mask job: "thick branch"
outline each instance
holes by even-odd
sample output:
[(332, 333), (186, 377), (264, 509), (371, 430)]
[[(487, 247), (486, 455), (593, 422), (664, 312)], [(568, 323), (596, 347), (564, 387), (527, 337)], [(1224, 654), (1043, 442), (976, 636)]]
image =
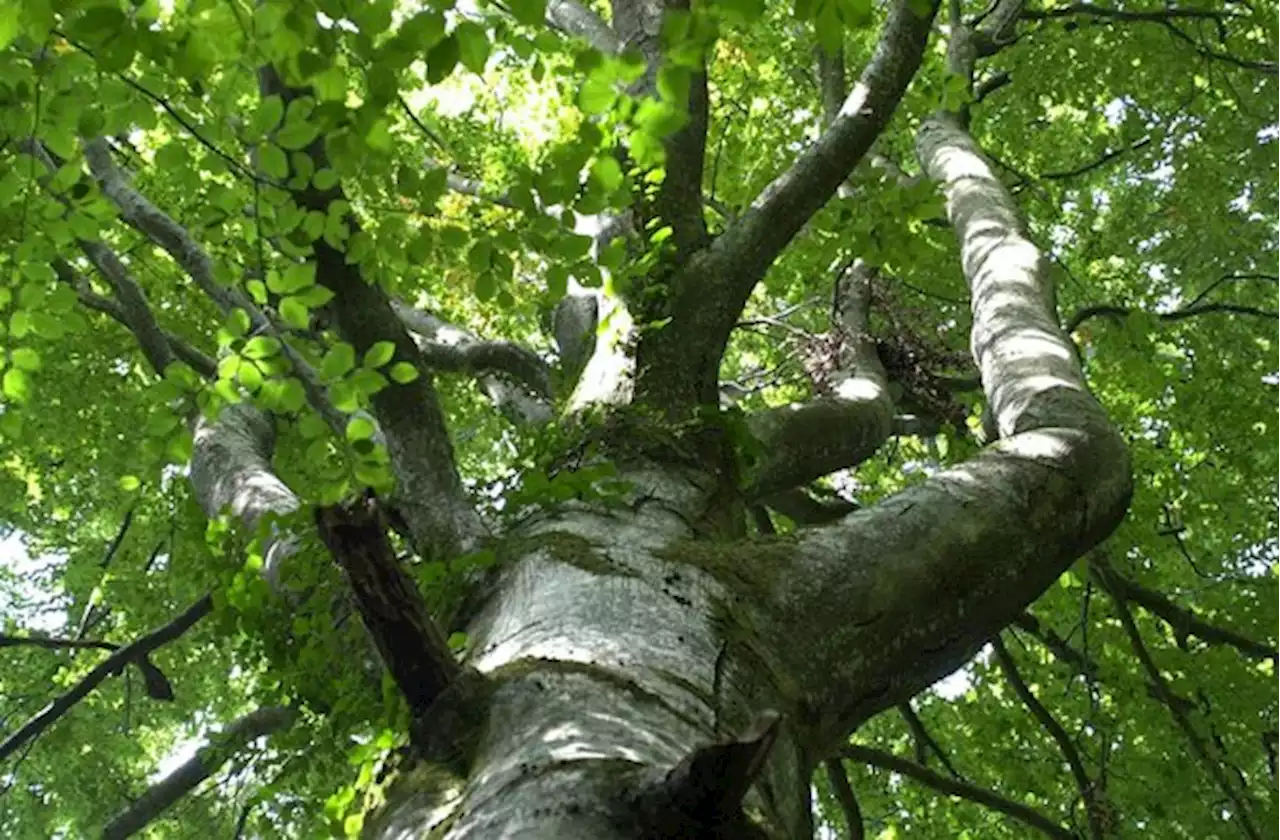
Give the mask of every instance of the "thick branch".
[(708, 234), (703, 213), (702, 189), (709, 101), (704, 57), (700, 57), (696, 68), (671, 66), (664, 55), (660, 36), (666, 11), (671, 10), (688, 11), (688, 0), (612, 0), (613, 27), (625, 47), (638, 49), (647, 64), (645, 74), (629, 92), (636, 97), (658, 97), (657, 79), (661, 71), (687, 76), (687, 99), (682, 102), (665, 102), (669, 106), (683, 110), (685, 121), (680, 128), (663, 138), (665, 175), (652, 202), (652, 212), (641, 212), (646, 217), (655, 216), (672, 229), (672, 241), (678, 253), (686, 254), (706, 244)]
[(280, 707), (267, 707), (250, 712), (225, 727), (194, 755), (151, 786), (127, 808), (108, 823), (102, 834), (103, 840), (122, 840), (139, 832), (217, 771), (234, 755), (256, 739), (273, 733), (290, 725), (296, 716), (292, 709)]
[(867, 325), (873, 270), (859, 260), (837, 280), (838, 326), (846, 350), (840, 374), (831, 384), (831, 396), (807, 403), (778, 408), (747, 418), (752, 431), (760, 441), (763, 456), (749, 473), (745, 494), (750, 500), (767, 497), (813, 480), (834, 471), (859, 464), (875, 453), (893, 431), (893, 404), (886, 375)]
[[(385, 437), (396, 479), (397, 508), (409, 526), (416, 548), (426, 557), (448, 556), (474, 548), (484, 531), (478, 516), (464, 495), (443, 413), (428, 371), (422, 370), (416, 345), (394, 311), (389, 298), (381, 286), (365, 282), (358, 267), (347, 262), (345, 253), (322, 239), (314, 243), (317, 282), (335, 293), (333, 308), (338, 333), (362, 355), (379, 342), (390, 342), (395, 349), (393, 359), (417, 366), (422, 374), (409, 383), (391, 385), (374, 394), (370, 402)], [(300, 207), (327, 214), (332, 202), (346, 200), (340, 185), (325, 191), (310, 185), (292, 194)], [(287, 103), (307, 94), (303, 91), (286, 87), (273, 67), (262, 68), (259, 77), (262, 96), (279, 95)], [(323, 137), (317, 138), (306, 149), (318, 170), (328, 165)], [(345, 222), (353, 236), (360, 230), (355, 219), (349, 215)]]
[(761, 501), (768, 507), (800, 524), (817, 525), (835, 521), (861, 508), (858, 504), (840, 499), (824, 500), (815, 498), (803, 489), (798, 487), (771, 496)]
[(942, 115), (924, 123), (917, 145), (926, 175), (941, 183), (958, 239), (973, 309), (972, 348), (1001, 440), (975, 458), (826, 527), (803, 530), (788, 550), (789, 570), (778, 583), (774, 609), (780, 638), (801, 638), (815, 623), (832, 629), (783, 654), (802, 689), (811, 693), (819, 741), (839, 739), (871, 714), (909, 698), (965, 662), (1054, 582), (1080, 555), (1109, 535), (1126, 513), (1131, 491), (1129, 457), (1122, 439), (1088, 391), (1072, 345), (1058, 325), (1046, 263), (1024, 233), (1016, 206), (956, 119)]
[(598, 50), (606, 54), (614, 54), (620, 51), (621, 45), (618, 38), (609, 26), (592, 11), (574, 0), (548, 0), (546, 7), (547, 20), (557, 29), (567, 34), (581, 38)]
[[(206, 516), (213, 519), (226, 511), (236, 517), (251, 533), (264, 516), (284, 517), (295, 512), (300, 506), (300, 500), (275, 473), (270, 464), (274, 440), (274, 429), (269, 418), (249, 403), (224, 406), (214, 422), (201, 415), (195, 419), (193, 453), (190, 470), (190, 479), (197, 499)], [(281, 564), (294, 550), (292, 541), (273, 539), (264, 549), (264, 571), (267, 581), (277, 588), (281, 580)]]
[(422, 339), (418, 344), (423, 359), (431, 368), (442, 371), (473, 374), (503, 374), (519, 382), (544, 399), (550, 399), (553, 392), (548, 364), (534, 352), (516, 343), (502, 340), (486, 340), (430, 314), (393, 300), (391, 304), (396, 314), (408, 329)]
[(945, 795), (959, 797), (1003, 813), (1027, 825), (1056, 840), (1079, 840), (1075, 834), (1034, 809), (1003, 797), (993, 791), (947, 777), (893, 754), (858, 745), (848, 745), (840, 750), (842, 758), (863, 763), (906, 776)]
[(671, 281), (672, 293), (664, 312), (672, 319), (664, 328), (642, 339), (637, 351), (637, 391), (653, 394), (659, 404), (712, 403), (716, 400), (716, 377), (724, 347), (750, 293), (776, 257), (813, 215), (829, 200), (879, 135), (919, 66), (937, 4), (933, 3), (923, 18), (912, 11), (912, 2), (895, 2), (875, 53), (835, 119), (814, 145), (798, 157), (789, 170), (773, 182), (701, 257), (690, 261)]
[(347, 504), (316, 509), (316, 522), (321, 538), (336, 561), (344, 570), (361, 617), (388, 670), (407, 700), (415, 718), (423, 718), (434, 702), (461, 672), (442, 634), (432, 621), (415, 583), (401, 567), (386, 536), (387, 525), (378, 509), (376, 499), (370, 494)]
[(1056, 719), (1027, 686), (1001, 639), (997, 636), (990, 641), (995, 657), (1005, 677), (1018, 696), (1049, 735), (1053, 738), (1069, 767), (1084, 805), (1091, 838), (1101, 840), (1105, 834), (1100, 820), (1102, 813), (1094, 782), (1088, 775), (1079, 751), (1070, 736)]
[(109, 677), (120, 674), (126, 665), (142, 663), (151, 652), (179, 638), (197, 622), (213, 610), (212, 595), (205, 595), (167, 624), (115, 651), (87, 674), (75, 685), (55, 699), (0, 744), (0, 762), (29, 741), (37, 737)]

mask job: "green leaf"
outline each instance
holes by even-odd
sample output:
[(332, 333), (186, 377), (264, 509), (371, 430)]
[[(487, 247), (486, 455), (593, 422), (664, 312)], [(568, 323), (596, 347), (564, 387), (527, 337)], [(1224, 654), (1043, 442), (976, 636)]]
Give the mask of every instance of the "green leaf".
[(406, 384), (415, 380), (420, 376), (419, 372), (413, 364), (406, 362), (398, 362), (392, 365), (388, 372), (391, 379), (400, 384)]
[(597, 158), (593, 164), (592, 172), (606, 190), (613, 191), (622, 185), (624, 178), (621, 166), (615, 158), (606, 154)]
[(255, 336), (249, 340), (241, 351), (242, 355), (249, 359), (259, 360), (271, 358), (281, 351), (281, 342), (275, 338), (268, 336)]
[(20, 31), (19, 17), (15, 9), (9, 9), (0, 14), (0, 51), (7, 47), (15, 40)]
[(30, 396), (30, 378), (27, 372), (17, 367), (13, 367), (6, 371), (3, 377), (1, 390), (6, 398), (18, 403), (24, 403)]
[(294, 295), (294, 299), (311, 309), (319, 308), (323, 306), (333, 299), (334, 293), (326, 287), (317, 285), (313, 285)]
[(583, 84), (579, 91), (578, 104), (582, 111), (589, 116), (603, 113), (612, 107), (617, 97), (612, 80), (606, 77), (598, 76), (590, 76)]
[(355, 351), (351, 344), (344, 342), (338, 342), (326, 353), (321, 362), (320, 372), (322, 377), (327, 381), (332, 381), (342, 377), (355, 367)]
[(295, 329), (307, 329), (310, 324), (310, 315), (307, 305), (299, 297), (290, 296), (281, 299), (278, 307), (278, 311), (281, 318), (287, 325)]
[(282, 120), (284, 115), (284, 105), (282, 99), (279, 95), (274, 94), (261, 100), (250, 121), (247, 131), (248, 137), (252, 139), (260, 138), (276, 128)]
[(477, 24), (471, 21), (463, 21), (455, 29), (453, 34), (458, 43), (460, 60), (466, 68), (477, 74), (483, 73), (490, 53), (490, 45), (485, 30)]
[(376, 432), (376, 428), (372, 421), (364, 417), (353, 417), (348, 423), (346, 429), (346, 439), (350, 442), (372, 439)]
[(306, 396), (304, 387), (298, 379), (290, 377), (281, 382), (281, 390), (278, 398), (280, 409), (286, 412), (299, 412), (306, 404)]
[(40, 355), (36, 350), (26, 347), (20, 347), (12, 350), (10, 354), (12, 363), (15, 367), (26, 371), (33, 372), (40, 369), (42, 362)]
[(353, 413), (359, 409), (359, 395), (355, 388), (346, 382), (336, 382), (329, 389), (329, 398), (335, 409), (343, 413)]
[(269, 275), (267, 285), (272, 292), (280, 295), (293, 294), (315, 284), (316, 267), (313, 262), (306, 263), (296, 263), (287, 267), (282, 275)]
[(268, 176), (276, 180), (285, 180), (289, 175), (289, 166), (286, 154), (280, 147), (272, 143), (263, 143), (258, 146), (258, 166)]
[(132, 492), (138, 490), (141, 485), (141, 481), (137, 476), (131, 475), (123, 475), (118, 481), (118, 486), (123, 490), (127, 492)]
[[(324, 191), (328, 191), (336, 187), (339, 183), (339, 178), (336, 172), (329, 168), (322, 168), (315, 173), (312, 179), (312, 184), (317, 190)], [(318, 235), (312, 238), (318, 238)]]
[(530, 26), (541, 26), (546, 18), (546, 0), (512, 0), (510, 7), (512, 15), (518, 22)]
[(450, 75), (461, 57), (459, 42), (455, 34), (451, 34), (429, 49), (426, 60), (426, 78), (429, 84), (438, 84)]
[(357, 391), (366, 397), (371, 396), (387, 387), (388, 381), (381, 373), (365, 368), (361, 368), (352, 373), (348, 380)]
[(395, 353), (395, 346), (393, 342), (389, 341), (379, 341), (372, 346), (365, 354), (363, 361), (363, 366), (367, 368), (378, 368), (388, 363), (393, 357)]

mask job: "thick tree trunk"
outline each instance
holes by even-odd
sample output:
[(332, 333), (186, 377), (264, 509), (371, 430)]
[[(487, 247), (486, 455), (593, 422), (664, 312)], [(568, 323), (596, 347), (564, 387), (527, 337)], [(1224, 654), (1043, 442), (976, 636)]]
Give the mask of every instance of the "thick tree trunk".
[(692, 470), (655, 466), (627, 472), (635, 493), (624, 506), (571, 506), (528, 522), (505, 541), (503, 572), (468, 626), (469, 662), (491, 680), (492, 691), (469, 778), (442, 787), (439, 779), (407, 775), (374, 825), (376, 837), (423, 836), (430, 828), (447, 826), (450, 838), (631, 838), (653, 836), (640, 795), (695, 749), (741, 733), (758, 709), (778, 709), (785, 717), (771, 763), (747, 806), (782, 836), (809, 837), (808, 760), (797, 740), (787, 693), (770, 668), (752, 654), (769, 649), (737, 615), (732, 563), (718, 564), (693, 548), (693, 525), (716, 488), (716, 479)]

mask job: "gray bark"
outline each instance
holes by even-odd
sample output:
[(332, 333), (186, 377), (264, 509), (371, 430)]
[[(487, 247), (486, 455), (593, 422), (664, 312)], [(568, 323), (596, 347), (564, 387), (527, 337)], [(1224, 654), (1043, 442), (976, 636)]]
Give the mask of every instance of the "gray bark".
[[(531, 521), (507, 541), (520, 547), (469, 627), (469, 664), (486, 674), (493, 686), (471, 775), (446, 796), (420, 778), (404, 783), (370, 832), (377, 837), (417, 836), (448, 821), (450, 838), (522, 837), (602, 840), (641, 836), (629, 799), (700, 743), (709, 743), (742, 726), (752, 711), (779, 703), (777, 687), (742, 655), (726, 652), (725, 639), (735, 593), (706, 569), (682, 556), (681, 543), (692, 535), (691, 521), (716, 484), (713, 476), (655, 466), (624, 473), (636, 486), (632, 505), (604, 510), (575, 507)], [(762, 786), (773, 799), (756, 794), (752, 802), (791, 836), (804, 836), (808, 830), (807, 773), (792, 726), (787, 725)]]

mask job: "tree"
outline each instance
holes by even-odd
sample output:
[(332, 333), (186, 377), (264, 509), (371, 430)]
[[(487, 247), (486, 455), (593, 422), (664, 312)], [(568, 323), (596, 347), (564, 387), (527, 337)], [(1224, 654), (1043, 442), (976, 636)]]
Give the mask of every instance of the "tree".
[(349, 2), (32, 2), (0, 14), (0, 212), (4, 215), (3, 522), (31, 560), (4, 569), (0, 820), (20, 837), (127, 836), (768, 837), (846, 836), (1263, 837), (1276, 822), (1275, 5), (1250, 0), (1195, 7), (910, 0), (796, 3), (533, 0), (493, 4)]

